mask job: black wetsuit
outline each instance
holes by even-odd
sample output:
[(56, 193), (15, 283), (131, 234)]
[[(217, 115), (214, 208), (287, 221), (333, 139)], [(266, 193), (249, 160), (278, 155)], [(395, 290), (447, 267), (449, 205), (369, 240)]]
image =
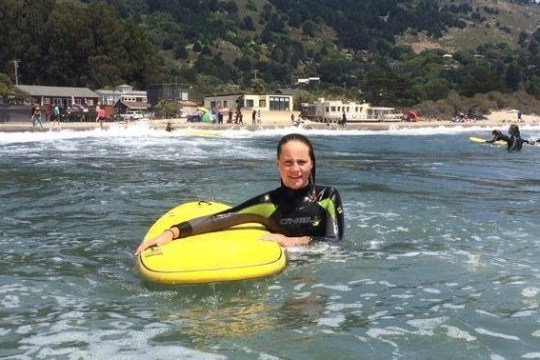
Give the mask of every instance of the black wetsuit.
[(521, 151), (522, 149), (523, 143), (528, 143), (528, 141), (523, 139), (519, 136), (508, 136), (502, 133), (497, 135), (492, 139), (485, 142), (491, 143), (495, 143), (493, 142), (501, 140), (507, 142), (507, 148), (508, 152), (517, 151)]
[(265, 226), (268, 231), (291, 237), (310, 236), (313, 241), (324, 241), (337, 242), (341, 240), (343, 235), (344, 223), (343, 209), (339, 193), (336, 189), (326, 186), (316, 186), (316, 198), (312, 200), (309, 187), (298, 190), (291, 190), (283, 186), (255, 197), (237, 206), (213, 215), (201, 217), (176, 225), (180, 230), (181, 237), (222, 230), (237, 225), (247, 223), (259, 223)]

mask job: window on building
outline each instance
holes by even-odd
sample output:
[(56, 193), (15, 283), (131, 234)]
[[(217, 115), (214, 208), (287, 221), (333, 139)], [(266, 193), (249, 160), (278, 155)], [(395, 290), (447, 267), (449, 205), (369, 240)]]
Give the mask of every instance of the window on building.
[(246, 108), (252, 108), (254, 107), (254, 103), (253, 99), (246, 99), (245, 104), (246, 102)]
[(287, 95), (287, 97), (279, 96), (270, 96), (269, 103), (270, 101), (269, 108), (272, 111), (290, 111), (290, 99)]
[(259, 103), (259, 107), (262, 108), (266, 108), (266, 100), (264, 99), (262, 100), (260, 100)]
[(61, 106), (62, 104), (62, 99), (60, 98), (53, 98), (53, 105), (57, 106)]

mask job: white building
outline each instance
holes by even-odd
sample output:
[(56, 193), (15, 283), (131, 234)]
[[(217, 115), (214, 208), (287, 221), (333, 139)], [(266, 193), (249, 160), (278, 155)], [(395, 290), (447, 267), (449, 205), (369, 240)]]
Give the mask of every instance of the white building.
[[(261, 110), (261, 112), (278, 111), (290, 112), (293, 108), (293, 98), (291, 95), (273, 94), (243, 94), (243, 100), (241, 98), (241, 105), (243, 110)], [(215, 110), (222, 111), (226, 109), (235, 111), (237, 107), (237, 101), (242, 95), (240, 94), (229, 94), (223, 95), (204, 96), (204, 107), (210, 110), (217, 109)]]
[(108, 105), (112, 106), (118, 102), (129, 103), (147, 103), (147, 92), (145, 91), (133, 90), (132, 86), (126, 84), (118, 86), (113, 90), (102, 89), (95, 91), (99, 96), (100, 104), (104, 105)]
[(368, 103), (362, 103), (350, 102), (344, 103), (340, 100), (327, 100), (320, 98), (317, 102), (309, 104), (302, 104), (302, 116), (314, 121), (327, 122), (336, 122), (341, 121), (344, 113), (348, 122), (383, 121), (397, 121), (401, 120), (401, 113), (396, 113), (395, 108), (389, 107), (380, 107), (372, 106)]

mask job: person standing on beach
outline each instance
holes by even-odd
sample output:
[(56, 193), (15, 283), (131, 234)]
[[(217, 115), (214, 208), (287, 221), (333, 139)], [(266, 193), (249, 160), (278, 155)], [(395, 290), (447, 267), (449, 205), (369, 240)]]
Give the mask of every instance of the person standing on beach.
[(346, 114), (347, 113), (343, 112), (342, 119), (340, 123), (341, 126), (344, 127), (345, 127), (347, 120)]
[(32, 115), (33, 127), (37, 127), (39, 125), (42, 129), (43, 127), (42, 120), (42, 116), (41, 112), (40, 107), (36, 105), (33, 109), (32, 111)]
[(256, 120), (257, 112), (255, 109), (253, 109), (252, 114), (252, 125), (255, 125), (256, 124)]
[(98, 105), (96, 109), (97, 116), (96, 117), (96, 122), (98, 122), (100, 123), (100, 127), (103, 128), (103, 122), (105, 121), (106, 117), (106, 113), (104, 108)]
[(57, 124), (57, 126), (59, 126), (60, 116), (60, 111), (58, 105), (56, 105), (53, 107), (52, 116), (52, 120), (53, 124), (55, 121)]

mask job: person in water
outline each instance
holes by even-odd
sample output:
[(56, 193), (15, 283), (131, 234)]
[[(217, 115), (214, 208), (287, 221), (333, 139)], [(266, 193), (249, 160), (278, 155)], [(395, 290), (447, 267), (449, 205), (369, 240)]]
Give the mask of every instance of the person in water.
[(135, 255), (150, 247), (165, 244), (173, 240), (193, 235), (221, 230), (244, 223), (259, 223), (264, 225), (270, 233), (264, 236), (263, 240), (275, 241), (282, 246), (292, 246), (307, 245), (316, 241), (341, 242), (344, 230), (344, 214), (340, 194), (335, 187), (316, 185), (316, 163), (312, 143), (308, 138), (300, 134), (290, 134), (283, 137), (278, 144), (276, 161), (281, 183), (280, 187), (254, 197), (237, 206), (218, 213), (193, 219), (171, 227), (158, 236), (140, 245), (136, 250)]
[(486, 140), (487, 143), (493, 143), (500, 140), (507, 142), (507, 148), (508, 152), (517, 151), (521, 151), (522, 149), (523, 143), (531, 144), (535, 143), (521, 138), (519, 126), (515, 124), (511, 124), (508, 131), (509, 135), (504, 135), (501, 131), (496, 129), (492, 131), (493, 138), (490, 140)]

